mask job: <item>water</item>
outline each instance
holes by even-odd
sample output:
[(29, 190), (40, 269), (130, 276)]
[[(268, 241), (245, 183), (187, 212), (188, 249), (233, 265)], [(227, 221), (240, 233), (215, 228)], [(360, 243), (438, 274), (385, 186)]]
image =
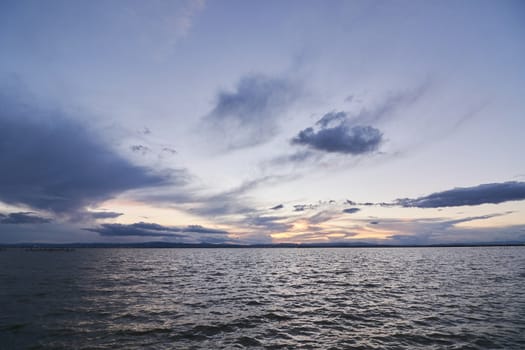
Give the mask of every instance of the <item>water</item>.
[(234, 349), (238, 348), (293, 349), (525, 349), (525, 247), (490, 247), (485, 248), (454, 248), (258, 249), (79, 249), (73, 252), (27, 252), (23, 250), (0, 251), (0, 349)]

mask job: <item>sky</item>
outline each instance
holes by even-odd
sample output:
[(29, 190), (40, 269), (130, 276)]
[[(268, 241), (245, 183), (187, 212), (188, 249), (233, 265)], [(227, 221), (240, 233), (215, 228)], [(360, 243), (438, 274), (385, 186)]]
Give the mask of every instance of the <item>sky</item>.
[(424, 244), (498, 242), (525, 242), (525, 62), (525, 3), (521, 1), (335, 1), (212, 1), (198, 0), (176, 1), (48, 1), (4, 0), (0, 4), (0, 243), (144, 242), (153, 241), (196, 243), (345, 243)]

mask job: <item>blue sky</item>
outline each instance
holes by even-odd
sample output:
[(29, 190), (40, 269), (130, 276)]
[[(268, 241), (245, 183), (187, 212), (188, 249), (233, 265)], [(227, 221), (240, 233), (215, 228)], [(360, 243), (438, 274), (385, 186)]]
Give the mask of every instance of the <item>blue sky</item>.
[(412, 244), (525, 241), (525, 165), (523, 161), (525, 114), (525, 7), (522, 1), (126, 1), (3, 1), (0, 7), (0, 211), (0, 242), (123, 242), (146, 241), (260, 243), (277, 242), (370, 242)]

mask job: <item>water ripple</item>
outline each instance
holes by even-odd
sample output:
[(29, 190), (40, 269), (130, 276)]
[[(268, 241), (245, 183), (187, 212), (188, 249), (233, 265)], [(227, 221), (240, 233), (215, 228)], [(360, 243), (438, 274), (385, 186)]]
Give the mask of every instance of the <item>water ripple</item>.
[(525, 349), (525, 292), (523, 287), (525, 248), (500, 248), (311, 249), (80, 249), (70, 254), (43, 254), (18, 250), (3, 251), (0, 257), (0, 340), (0, 349), (32, 348), (37, 349), (236, 349), (479, 349)]

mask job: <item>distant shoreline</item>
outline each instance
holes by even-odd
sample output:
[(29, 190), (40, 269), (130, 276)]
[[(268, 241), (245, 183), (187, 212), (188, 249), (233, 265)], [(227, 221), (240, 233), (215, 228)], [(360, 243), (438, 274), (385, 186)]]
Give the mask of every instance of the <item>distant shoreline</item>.
[(493, 242), (481, 243), (418, 245), (397, 245), (375, 244), (272, 244), (258, 244), (250, 245), (228, 244), (210, 244), (208, 243), (196, 244), (154, 242), (146, 242), (144, 243), (70, 243), (66, 244), (44, 243), (28, 243), (0, 244), (0, 250), (5, 249), (25, 249), (28, 251), (66, 251), (79, 248), (126, 248), (133, 249), (148, 248), (152, 249), (177, 248), (193, 249), (204, 248), (230, 248), (234, 249), (251, 248), (442, 248), (465, 247), (500, 247), (525, 246), (525, 243), (515, 242), (507, 242), (497, 243)]

